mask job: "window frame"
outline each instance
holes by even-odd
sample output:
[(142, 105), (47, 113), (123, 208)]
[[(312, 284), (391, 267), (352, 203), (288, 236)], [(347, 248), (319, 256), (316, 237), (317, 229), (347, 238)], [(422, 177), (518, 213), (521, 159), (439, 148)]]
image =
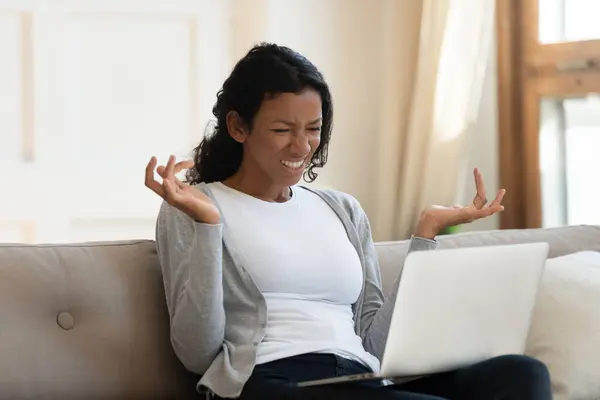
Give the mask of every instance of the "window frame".
[(496, 0), (496, 14), (498, 45), (498, 101), (500, 180), (502, 186), (508, 190), (505, 199), (506, 210), (500, 218), (500, 229), (542, 228), (542, 206), (539, 158), (540, 103), (543, 97), (555, 97), (562, 98), (583, 96), (589, 93), (600, 93), (600, 40), (593, 40), (543, 44), (539, 40), (539, 15), (538, 0)]

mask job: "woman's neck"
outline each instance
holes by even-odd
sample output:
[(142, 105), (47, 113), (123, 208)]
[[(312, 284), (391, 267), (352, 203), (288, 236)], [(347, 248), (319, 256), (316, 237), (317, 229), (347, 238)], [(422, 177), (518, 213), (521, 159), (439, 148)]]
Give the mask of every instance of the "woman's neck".
[(262, 200), (270, 202), (287, 202), (291, 197), (291, 191), (289, 186), (276, 185), (271, 182), (270, 183), (268, 178), (258, 179), (258, 177), (253, 177), (241, 168), (234, 175), (222, 182), (224, 184), (229, 187)]

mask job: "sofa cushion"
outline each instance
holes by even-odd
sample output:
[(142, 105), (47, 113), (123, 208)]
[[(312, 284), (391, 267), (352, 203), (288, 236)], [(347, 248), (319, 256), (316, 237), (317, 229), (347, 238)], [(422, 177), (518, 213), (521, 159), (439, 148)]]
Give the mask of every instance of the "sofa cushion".
[[(548, 258), (552, 258), (584, 250), (600, 251), (600, 226), (587, 226), (576, 226), (540, 229), (516, 230), (501, 230), (486, 232), (471, 232), (452, 235), (440, 236), (436, 239), (440, 242), (439, 248), (451, 248), (538, 242), (547, 242), (550, 246)], [(408, 241), (399, 241), (397, 242), (381, 242), (376, 244), (382, 276), (384, 294), (388, 294), (393, 287), (394, 283), (399, 275), (408, 249)]]
[(0, 245), (0, 398), (61, 399), (106, 398), (116, 399), (159, 398), (186, 398), (186, 394), (194, 393), (196, 377), (185, 372), (172, 351), (169, 338), (169, 327), (162, 282), (154, 243), (150, 241), (54, 245)]
[(580, 252), (547, 261), (537, 300), (527, 345), (526, 353), (541, 360), (548, 366), (552, 379), (554, 395), (556, 400), (582, 399), (600, 399), (600, 307), (600, 252)]

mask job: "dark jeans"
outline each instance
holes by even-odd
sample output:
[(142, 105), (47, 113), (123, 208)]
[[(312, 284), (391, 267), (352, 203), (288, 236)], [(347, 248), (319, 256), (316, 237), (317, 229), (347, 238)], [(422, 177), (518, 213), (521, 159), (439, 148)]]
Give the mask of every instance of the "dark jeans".
[(334, 355), (324, 354), (307, 354), (256, 366), (255, 370), (244, 387), (240, 400), (273, 399), (291, 400), (296, 399), (361, 399), (436, 400), (449, 399), (472, 400), (552, 400), (549, 372), (541, 362), (528, 357), (514, 355), (497, 357), (463, 369), (430, 376), (398, 385), (384, 386), (377, 381), (347, 383), (315, 387), (297, 388), (295, 382), (368, 372), (367, 368), (358, 363)]

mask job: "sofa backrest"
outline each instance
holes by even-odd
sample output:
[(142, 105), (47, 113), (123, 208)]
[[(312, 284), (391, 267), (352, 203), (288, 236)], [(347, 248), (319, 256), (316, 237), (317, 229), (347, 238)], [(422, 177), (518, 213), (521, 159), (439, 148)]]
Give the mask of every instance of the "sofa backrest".
[(185, 398), (194, 394), (197, 378), (184, 371), (171, 349), (169, 335), (169, 327), (160, 270), (154, 243), (150, 241), (121, 242), (59, 245), (0, 245), (0, 399), (84, 399), (88, 398), (119, 399)]
[[(584, 250), (600, 251), (600, 226), (575, 226), (541, 229), (515, 230), (498, 230), (486, 232), (471, 232), (438, 237), (439, 248), (447, 248), (468, 247), (537, 242), (546, 242), (550, 245), (549, 258), (552, 258)], [(408, 247), (408, 241), (399, 241), (395, 242), (381, 242), (376, 244), (380, 266), (384, 293), (388, 294), (393, 288), (402, 268)]]

